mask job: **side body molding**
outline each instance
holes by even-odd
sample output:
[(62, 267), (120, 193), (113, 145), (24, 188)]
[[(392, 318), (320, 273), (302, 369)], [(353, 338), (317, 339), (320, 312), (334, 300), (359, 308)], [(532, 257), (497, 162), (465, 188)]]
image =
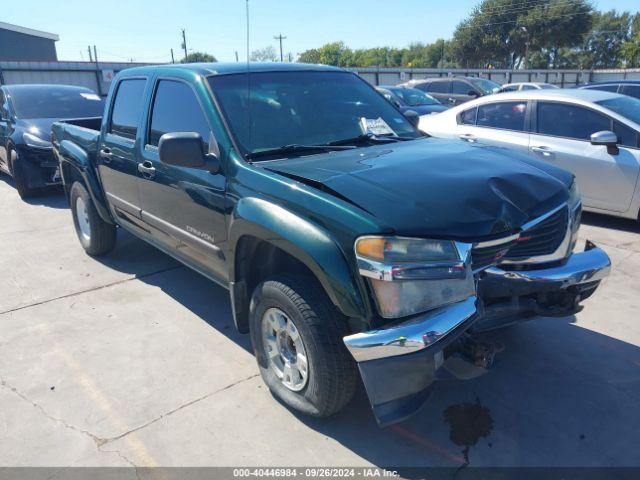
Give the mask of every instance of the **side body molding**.
[(229, 278), (231, 285), (232, 301), (236, 323), (239, 328), (243, 321), (237, 317), (242, 313), (237, 310), (242, 302), (242, 297), (250, 297), (251, 292), (243, 292), (236, 286), (236, 250), (242, 237), (247, 236), (254, 237), (269, 243), (291, 255), (304, 264), (316, 277), (334, 304), (347, 317), (364, 317), (365, 307), (354, 277), (354, 271), (349, 268), (349, 263), (342, 250), (336, 242), (325, 230), (279, 205), (260, 198), (250, 197), (239, 199), (230, 218), (229, 231), (230, 258), (234, 259), (230, 264)]

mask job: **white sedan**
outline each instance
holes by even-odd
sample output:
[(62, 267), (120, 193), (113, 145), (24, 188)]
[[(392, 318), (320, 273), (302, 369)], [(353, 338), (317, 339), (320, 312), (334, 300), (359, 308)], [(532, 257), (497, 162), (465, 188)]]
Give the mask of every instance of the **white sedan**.
[(419, 128), (432, 136), (446, 138), (458, 138), (462, 141), (503, 147), (531, 154), (542, 160), (571, 171), (575, 175), (582, 194), (583, 206), (587, 210), (638, 220), (640, 211), (640, 186), (638, 181), (640, 170), (640, 99), (603, 91), (570, 89), (544, 89), (499, 94), (480, 98), (433, 116), (420, 117)]

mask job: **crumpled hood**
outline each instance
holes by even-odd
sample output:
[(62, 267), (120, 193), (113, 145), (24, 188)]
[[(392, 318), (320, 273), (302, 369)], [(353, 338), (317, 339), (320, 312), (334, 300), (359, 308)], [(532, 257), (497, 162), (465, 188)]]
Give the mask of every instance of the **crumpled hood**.
[(500, 148), (470, 144), (465, 142), (429, 138), (421, 140), (395, 143), (297, 158), (265, 162), (262, 167), (327, 191), (352, 203), (373, 215), (386, 227), (393, 229), (399, 235), (407, 235), (456, 239), (476, 239), (495, 236), (516, 230), (528, 221), (543, 214), (568, 199), (568, 188), (573, 180), (571, 173), (541, 162), (529, 156)]

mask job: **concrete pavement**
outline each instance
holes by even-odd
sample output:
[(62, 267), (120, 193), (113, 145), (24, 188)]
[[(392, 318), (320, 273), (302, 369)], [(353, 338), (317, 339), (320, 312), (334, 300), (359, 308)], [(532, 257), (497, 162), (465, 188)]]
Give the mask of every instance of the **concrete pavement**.
[[(537, 319), (494, 335), (506, 348), (489, 374), (464, 382), (440, 382), (426, 406), (410, 420), (386, 429), (377, 428), (362, 390), (345, 411), (330, 419), (318, 420), (296, 415), (275, 400), (261, 382), (247, 336), (238, 335), (233, 328), (227, 292), (132, 236), (119, 232), (118, 247), (101, 261), (86, 256), (75, 237), (71, 217), (61, 194), (51, 193), (21, 202), (8, 176), (0, 175), (0, 384), (0, 466), (234, 466), (265, 465), (418, 466), (461, 466), (467, 461), (474, 466), (640, 466), (637, 446), (640, 442), (640, 315), (640, 224), (587, 214), (581, 233), (606, 249), (614, 263), (612, 275), (575, 318)], [(469, 414), (483, 422), (461, 422)]]

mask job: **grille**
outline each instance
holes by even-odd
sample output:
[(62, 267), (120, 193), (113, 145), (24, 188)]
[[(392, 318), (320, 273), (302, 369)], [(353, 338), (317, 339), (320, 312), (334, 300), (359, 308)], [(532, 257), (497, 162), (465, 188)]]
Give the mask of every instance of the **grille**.
[(528, 230), (522, 232), (517, 242), (509, 251), (504, 259), (513, 260), (551, 254), (557, 250), (564, 239), (567, 232), (568, 222), (568, 208), (562, 208), (557, 212)]
[(474, 271), (494, 265), (499, 262), (512, 247), (516, 244), (516, 240), (507, 241), (507, 242), (482, 248), (474, 247), (471, 252), (472, 268)]

